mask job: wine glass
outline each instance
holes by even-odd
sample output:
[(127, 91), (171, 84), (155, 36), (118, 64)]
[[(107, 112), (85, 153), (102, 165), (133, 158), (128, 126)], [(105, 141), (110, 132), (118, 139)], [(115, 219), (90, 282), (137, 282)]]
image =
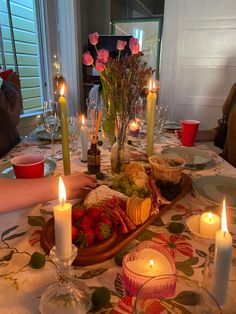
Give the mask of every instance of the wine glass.
[(53, 101), (45, 101), (43, 104), (43, 121), (46, 132), (47, 132), (50, 134), (51, 138), (52, 150), (51, 157), (54, 157), (55, 155), (54, 142), (54, 137), (55, 133), (58, 129), (59, 123), (58, 113), (58, 109), (57, 102)]
[(73, 155), (76, 156), (80, 154), (79, 149), (80, 128), (80, 124), (79, 117), (75, 116), (70, 116), (68, 119), (69, 136), (71, 149), (70, 148), (72, 157)]
[(167, 119), (167, 116), (169, 107), (167, 106), (159, 106), (158, 104), (156, 111), (156, 129), (155, 127), (156, 140), (158, 140), (159, 139), (162, 132), (163, 132), (163, 128)]
[(141, 144), (141, 134), (143, 133), (144, 129), (144, 125), (146, 121), (146, 104), (143, 98), (141, 97), (140, 96), (136, 102), (135, 101), (134, 110), (134, 120), (139, 123), (140, 127), (139, 132), (139, 141)]

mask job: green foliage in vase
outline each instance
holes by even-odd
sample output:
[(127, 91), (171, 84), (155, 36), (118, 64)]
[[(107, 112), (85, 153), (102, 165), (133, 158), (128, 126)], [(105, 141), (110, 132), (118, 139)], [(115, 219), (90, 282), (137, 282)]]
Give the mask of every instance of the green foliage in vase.
[[(142, 94), (144, 87), (148, 85), (148, 81), (151, 77), (153, 73), (152, 68), (147, 66), (147, 64), (143, 59), (143, 54), (140, 50), (137, 38), (131, 38), (129, 42), (129, 47), (131, 54), (121, 57), (121, 52), (125, 47), (127, 43), (126, 41), (118, 40), (116, 46), (118, 54), (115, 58), (111, 57), (106, 49), (97, 49), (97, 44), (99, 41), (99, 33), (94, 33), (89, 35), (89, 41), (94, 46), (97, 53), (97, 57), (95, 61), (88, 51), (83, 54), (83, 63), (88, 66), (92, 65), (99, 72), (102, 86), (102, 94), (104, 102), (104, 118), (103, 127), (106, 132), (114, 136), (115, 134), (115, 121), (118, 114), (122, 123), (129, 121), (131, 114), (132, 106)], [(121, 128), (126, 128), (126, 125)]]

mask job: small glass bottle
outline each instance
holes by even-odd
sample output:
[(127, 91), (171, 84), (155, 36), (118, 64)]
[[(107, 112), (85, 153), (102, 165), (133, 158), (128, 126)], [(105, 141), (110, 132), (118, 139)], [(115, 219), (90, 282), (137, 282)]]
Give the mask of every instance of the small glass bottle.
[(97, 148), (97, 144), (92, 142), (91, 147), (88, 151), (87, 161), (88, 163), (88, 172), (90, 172), (92, 174), (97, 174), (95, 173), (100, 172), (100, 154), (101, 154), (99, 149)]

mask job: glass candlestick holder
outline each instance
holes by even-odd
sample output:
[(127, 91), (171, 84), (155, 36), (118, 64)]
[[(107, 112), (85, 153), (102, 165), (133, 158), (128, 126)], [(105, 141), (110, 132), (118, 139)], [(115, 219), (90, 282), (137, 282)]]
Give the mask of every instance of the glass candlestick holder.
[(57, 281), (50, 285), (41, 298), (40, 307), (40, 313), (43, 314), (55, 313), (59, 314), (66, 313), (75, 314), (79, 313), (82, 314), (86, 314), (90, 310), (91, 306), (91, 299), (88, 293), (73, 284), (73, 277), (74, 275), (73, 270), (72, 263), (77, 255), (78, 250), (76, 246), (72, 245), (72, 252), (70, 257), (63, 259), (57, 256), (56, 251), (55, 245), (50, 252), (50, 258), (56, 265), (56, 271)]

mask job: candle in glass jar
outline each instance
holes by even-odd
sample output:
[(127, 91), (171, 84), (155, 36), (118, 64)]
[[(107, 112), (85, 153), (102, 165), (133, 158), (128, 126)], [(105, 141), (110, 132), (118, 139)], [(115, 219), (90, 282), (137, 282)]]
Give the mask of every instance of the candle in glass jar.
[(64, 175), (68, 175), (71, 173), (70, 162), (69, 145), (68, 126), (68, 120), (66, 104), (66, 100), (64, 96), (64, 83), (61, 89), (59, 100), (60, 109), (60, 113), (61, 133), (62, 147), (63, 161), (64, 171)]
[(214, 271), (213, 276), (213, 284), (212, 293), (215, 298), (220, 305), (224, 305), (226, 301), (228, 288), (229, 274), (231, 264), (232, 246), (232, 237), (228, 230), (227, 223), (226, 208), (225, 199), (223, 203), (221, 223), (221, 229), (216, 232), (215, 243)]
[(72, 244), (72, 221), (71, 214), (72, 216), (71, 210), (72, 206), (70, 203), (66, 203), (66, 192), (65, 187), (63, 181), (61, 177), (59, 177), (59, 202), (60, 204), (53, 207), (54, 212), (55, 230), (55, 240), (56, 252), (58, 257), (63, 259), (68, 258), (71, 256)]
[(151, 155), (153, 155), (154, 145), (154, 134), (155, 122), (156, 112), (157, 94), (155, 84), (156, 83), (151, 81), (153, 80), (150, 80), (149, 88), (149, 92), (147, 98), (147, 136), (146, 134), (147, 142), (147, 146), (146, 150), (147, 154), (150, 158)]
[(148, 248), (141, 250), (139, 255), (139, 259), (134, 260), (127, 263), (127, 268), (132, 271), (136, 274), (144, 276), (150, 276), (150, 277), (173, 273), (171, 266), (167, 258), (161, 253), (153, 249)]
[(137, 137), (139, 135), (140, 127), (139, 123), (138, 122), (134, 120), (134, 121), (131, 122), (129, 126), (129, 134), (134, 137)]
[(81, 121), (82, 123), (80, 132), (81, 144), (82, 148), (81, 155), (81, 161), (83, 162), (87, 162), (88, 143), (88, 139), (87, 130), (86, 128), (84, 115), (82, 115)]
[(217, 215), (213, 213), (209, 212), (206, 212), (202, 214), (200, 218), (200, 234), (206, 237), (210, 238), (214, 238), (216, 233), (220, 228), (220, 217)]

